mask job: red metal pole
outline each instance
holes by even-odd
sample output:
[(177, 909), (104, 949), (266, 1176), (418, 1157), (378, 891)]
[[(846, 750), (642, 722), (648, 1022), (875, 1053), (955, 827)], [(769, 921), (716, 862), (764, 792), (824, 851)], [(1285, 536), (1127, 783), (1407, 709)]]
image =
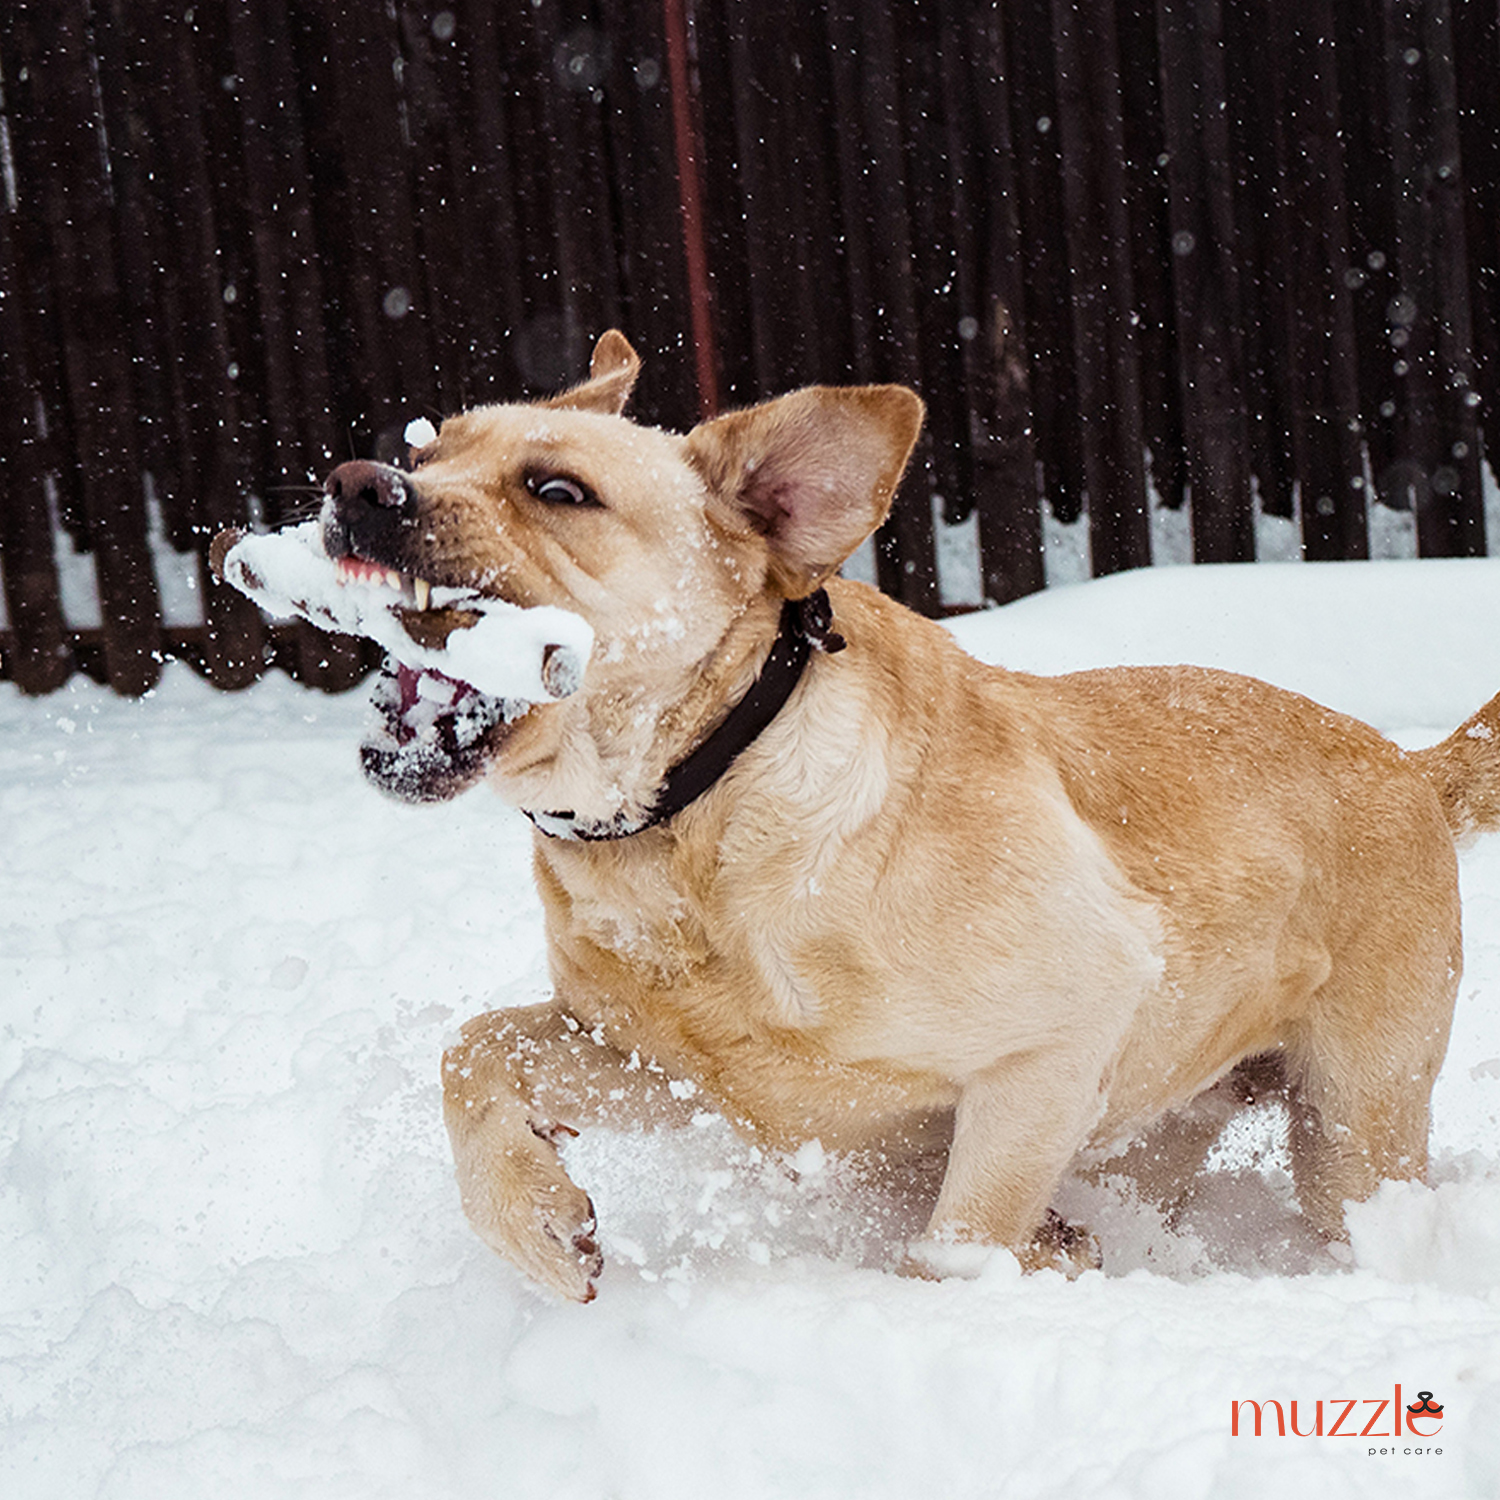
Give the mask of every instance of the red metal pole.
[(691, 326), (701, 417), (712, 417), (719, 409), (718, 377), (699, 165), (702, 159), (702, 142), (693, 106), (688, 55), (687, 26), (684, 0), (662, 0), (684, 247), (689, 289)]

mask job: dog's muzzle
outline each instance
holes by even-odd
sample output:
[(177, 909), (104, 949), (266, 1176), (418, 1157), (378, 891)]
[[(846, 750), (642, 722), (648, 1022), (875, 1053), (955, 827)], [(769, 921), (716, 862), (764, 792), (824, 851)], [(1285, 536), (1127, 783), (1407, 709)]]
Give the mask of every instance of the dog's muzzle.
[(334, 560), (353, 556), (402, 568), (419, 521), (420, 496), (408, 477), (398, 469), (363, 459), (342, 463), (329, 474), (324, 487), (326, 502), (322, 519), (323, 547)]

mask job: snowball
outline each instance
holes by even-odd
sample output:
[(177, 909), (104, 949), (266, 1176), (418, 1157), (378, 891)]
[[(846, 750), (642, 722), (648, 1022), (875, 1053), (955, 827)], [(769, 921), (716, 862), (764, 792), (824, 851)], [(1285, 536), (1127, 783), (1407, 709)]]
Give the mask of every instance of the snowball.
[(545, 606), (527, 609), (461, 589), (433, 588), (430, 601), (434, 608), (457, 607), (481, 616), (474, 625), (453, 629), (442, 647), (426, 647), (411, 639), (396, 611), (403, 606), (401, 597), (386, 585), (356, 580), (341, 581), (334, 561), (324, 552), (319, 524), (316, 519), (272, 534), (244, 536), (227, 549), (222, 562), (223, 578), (273, 615), (301, 617), (322, 628), (374, 640), (400, 662), (416, 670), (433, 670), (463, 681), (491, 697), (532, 702), (552, 701), (578, 690), (593, 644), (593, 630), (581, 617), (560, 608)]

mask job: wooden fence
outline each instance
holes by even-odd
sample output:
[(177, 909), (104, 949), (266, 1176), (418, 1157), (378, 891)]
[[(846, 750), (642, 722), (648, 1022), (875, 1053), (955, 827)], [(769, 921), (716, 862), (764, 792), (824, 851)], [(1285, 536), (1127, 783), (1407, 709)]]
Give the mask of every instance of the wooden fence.
[[(810, 381), (906, 380), (932, 410), (921, 457), (877, 549), (881, 585), (923, 610), (939, 608), (931, 496), (954, 521), (976, 509), (984, 594), (1000, 602), (1042, 586), (1042, 505), (1066, 521), (1085, 511), (1096, 573), (1149, 563), (1148, 481), (1169, 505), (1188, 504), (1198, 561), (1253, 558), (1255, 509), (1298, 517), (1308, 558), (1364, 557), (1371, 500), (1413, 510), (1423, 555), (1483, 553), (1482, 426), (1500, 399), (1500, 14), (1492, 0), (260, 0), (6, 0), (0, 20), (0, 558), (4, 579), (3, 673), (31, 693), (53, 689), (79, 666), (130, 694), (150, 687), (166, 654), (186, 655), (222, 687), (247, 684), (271, 662), (334, 689), (368, 669), (366, 649), (301, 628), (269, 628), (242, 598), (202, 578), (202, 621), (163, 621), (154, 552), (197, 554), (226, 522), (283, 522), (337, 458), (388, 453), (409, 416), (550, 390), (581, 373), (591, 335), (621, 325), (647, 356), (638, 410), (671, 426)], [(57, 560), (80, 550), (93, 556), (100, 625), (83, 631), (65, 616)]]

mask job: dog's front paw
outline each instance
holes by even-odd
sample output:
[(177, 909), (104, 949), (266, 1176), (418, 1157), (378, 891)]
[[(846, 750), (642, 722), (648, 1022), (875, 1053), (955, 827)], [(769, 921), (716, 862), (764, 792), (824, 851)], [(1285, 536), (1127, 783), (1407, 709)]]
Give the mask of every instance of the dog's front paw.
[(597, 1222), (593, 1204), (587, 1195), (570, 1183), (564, 1202), (552, 1201), (534, 1210), (542, 1235), (536, 1251), (522, 1266), (535, 1280), (566, 1298), (583, 1303), (591, 1302), (596, 1294), (595, 1280), (603, 1270), (603, 1256), (597, 1244)]
[(482, 1159), (460, 1160), (458, 1174), (464, 1211), (481, 1238), (536, 1283), (563, 1298), (582, 1303), (593, 1300), (604, 1261), (596, 1239), (596, 1217), (591, 1199), (568, 1178), (551, 1147), (538, 1140), (513, 1145)]
[[(1098, 1239), (1086, 1227), (1070, 1224), (1050, 1208), (1043, 1222), (1031, 1239), (1014, 1249), (1014, 1259), (1022, 1271), (1058, 1270), (1071, 1279), (1086, 1271), (1102, 1269), (1103, 1259)], [(897, 1273), (905, 1277), (919, 1279), (975, 1278), (988, 1273), (995, 1254), (1010, 1254), (991, 1243), (967, 1238), (963, 1232), (951, 1229), (937, 1231), (911, 1243)]]
[(983, 1274), (995, 1256), (1007, 1254), (1004, 1249), (993, 1244), (960, 1239), (950, 1234), (927, 1237), (911, 1242), (904, 1257), (896, 1269), (899, 1276), (910, 1279), (937, 1281), (953, 1278), (971, 1280)]

